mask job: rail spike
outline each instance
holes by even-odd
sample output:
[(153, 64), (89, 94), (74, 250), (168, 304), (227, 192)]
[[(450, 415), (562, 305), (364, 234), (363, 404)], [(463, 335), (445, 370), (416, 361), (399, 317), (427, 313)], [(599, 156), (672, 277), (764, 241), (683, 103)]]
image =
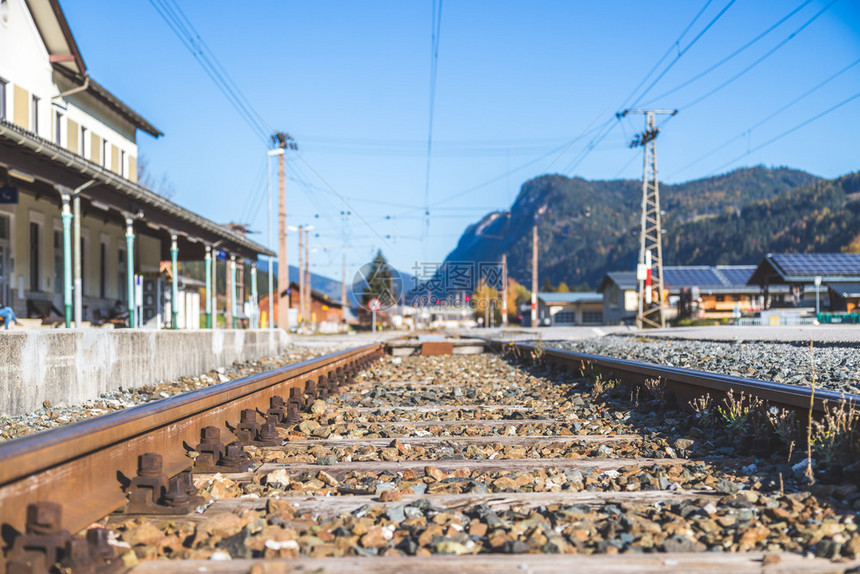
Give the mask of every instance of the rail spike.
[(115, 558), (114, 551), (107, 539), (107, 531), (101, 527), (89, 529), (83, 539), (74, 539), (67, 530), (61, 528), (62, 505), (56, 502), (42, 501), (27, 506), (26, 532), (16, 537), (9, 552), (5, 570), (10, 574), (46, 574), (53, 571), (58, 567), (63, 571), (72, 574), (111, 574), (125, 568), (123, 562)]
[(243, 409), (240, 414), (241, 419), (234, 433), (242, 444), (246, 446), (278, 446), (281, 442), (275, 424), (268, 422), (261, 425), (257, 420), (258, 412), (253, 409)]
[(235, 443), (224, 445), (221, 441), (221, 433), (219, 428), (214, 426), (206, 426), (201, 431), (201, 442), (194, 449), (199, 453), (194, 463), (194, 472), (201, 473), (228, 472), (246, 472), (250, 464), (250, 460), (241, 443)]
[(171, 479), (163, 472), (163, 460), (160, 454), (153, 453), (145, 453), (139, 457), (137, 476), (133, 478), (127, 490), (129, 500), (124, 511), (129, 514), (185, 514), (204, 502), (203, 497), (199, 496), (197, 490), (190, 479), (190, 473), (181, 473)]

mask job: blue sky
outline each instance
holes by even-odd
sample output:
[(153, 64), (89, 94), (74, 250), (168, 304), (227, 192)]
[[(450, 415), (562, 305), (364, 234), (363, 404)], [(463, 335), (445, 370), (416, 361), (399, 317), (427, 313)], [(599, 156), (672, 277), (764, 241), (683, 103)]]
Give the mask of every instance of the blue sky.
[[(860, 123), (860, 96), (770, 144), (773, 139), (860, 93), (860, 62), (786, 109), (780, 109), (860, 59), (860, 4), (854, 0), (774, 0), (538, 1), (533, 2), (448, 0), (442, 7), (429, 185), (430, 239), (423, 241), (430, 93), (432, 0), (201, 2), (179, 0), (181, 9), (253, 107), (270, 126), (293, 134), (301, 150), (288, 158), (288, 223), (314, 225), (314, 272), (340, 279), (341, 253), (346, 253), (350, 273), (368, 260), (378, 246), (396, 266), (408, 271), (416, 260), (442, 261), (466, 226), (488, 211), (508, 208), (523, 181), (546, 172), (593, 179), (640, 178), (642, 153), (626, 145), (643, 123), (641, 115), (617, 121), (613, 114), (627, 105), (681, 109), (663, 128), (658, 143), (659, 175), (664, 182), (682, 182), (750, 165), (786, 165), (829, 178), (859, 169), (855, 130)], [(249, 223), (266, 245), (265, 142), (238, 114), (148, 1), (106, 3), (93, 0), (65, 1), (63, 6), (91, 74), (164, 132), (164, 138), (139, 137), (140, 149), (155, 174), (171, 180), (178, 203), (216, 221)], [(785, 22), (724, 64), (669, 95), (659, 97), (735, 52), (799, 7)], [(296, 237), (290, 236), (290, 262), (296, 262)], [(650, 91), (638, 96), (666, 69)]]

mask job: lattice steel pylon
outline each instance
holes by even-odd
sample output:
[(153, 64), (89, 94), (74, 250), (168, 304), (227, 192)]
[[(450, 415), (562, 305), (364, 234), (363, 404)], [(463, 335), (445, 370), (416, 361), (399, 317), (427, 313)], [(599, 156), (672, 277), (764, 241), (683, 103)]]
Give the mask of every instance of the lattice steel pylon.
[[(655, 118), (657, 114), (675, 115), (678, 110), (626, 110), (618, 115), (619, 119), (630, 113), (641, 113), (645, 115), (645, 130), (634, 138), (629, 147), (643, 147), (643, 176), (639, 257), (637, 267), (638, 295), (638, 308), (636, 322), (638, 328), (665, 328), (662, 244), (662, 218), (657, 171), (656, 140), (659, 131), (656, 127)], [(656, 287), (656, 297), (653, 292)]]

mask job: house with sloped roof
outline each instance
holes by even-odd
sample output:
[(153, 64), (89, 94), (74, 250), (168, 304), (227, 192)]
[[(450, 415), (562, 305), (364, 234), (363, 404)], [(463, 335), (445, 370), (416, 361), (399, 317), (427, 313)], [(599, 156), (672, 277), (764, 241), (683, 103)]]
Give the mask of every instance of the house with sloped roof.
[(607, 273), (603, 278), (597, 290), (602, 295), (603, 303), (603, 313), (604, 323), (608, 325), (615, 325), (624, 324), (631, 325), (635, 323), (638, 306), (638, 285), (635, 271), (613, 271)]
[[(829, 296), (852, 291), (851, 285), (860, 283), (860, 253), (769, 253), (764, 257), (748, 280), (748, 284), (756, 286), (760, 289), (765, 300), (765, 307), (814, 307), (817, 295), (821, 308), (828, 309), (833, 307)], [(848, 291), (840, 291), (839, 284), (848, 287)], [(835, 289), (828, 288), (830, 284), (836, 285)]]
[[(592, 292), (539, 292), (537, 296), (538, 302), (538, 326), (560, 326), (599, 325), (603, 324), (603, 297), (600, 293)], [(526, 302), (521, 310), (523, 327), (531, 327), (531, 304)]]
[[(663, 266), (664, 295), (663, 299), (671, 317), (679, 315), (712, 318), (731, 317), (740, 313), (752, 313), (762, 309), (763, 297), (760, 289), (747, 283), (757, 266), (749, 265), (719, 265), (715, 266)], [(638, 306), (638, 284), (634, 271), (613, 271), (605, 275), (598, 289), (604, 299), (604, 317), (607, 324), (634, 324)], [(776, 289), (781, 294), (787, 293), (785, 286)]]
[[(138, 132), (158, 138), (163, 132), (91, 76), (58, 0), (3, 0), (0, 15), (0, 305), (10, 305), (18, 316), (65, 316), (66, 324), (80, 325), (119, 301), (128, 308), (132, 326), (159, 327), (177, 323), (178, 312), (164, 315), (164, 301), (177, 297), (178, 284), (162, 286), (159, 271), (162, 261), (225, 261), (228, 290), (225, 309), (229, 320), (232, 306), (255, 296), (247, 290), (231, 295), (245, 265), (255, 266), (258, 256), (274, 254), (243, 234), (190, 211), (138, 184)], [(129, 73), (134, 73), (133, 54), (126, 54)], [(216, 301), (214, 289), (207, 289), (206, 302)], [(210, 308), (210, 318), (219, 312)]]

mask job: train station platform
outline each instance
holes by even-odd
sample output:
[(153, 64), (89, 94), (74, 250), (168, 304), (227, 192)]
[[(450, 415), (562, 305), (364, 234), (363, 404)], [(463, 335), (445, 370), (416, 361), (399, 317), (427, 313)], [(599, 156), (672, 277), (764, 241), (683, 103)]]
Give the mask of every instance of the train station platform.
[(104, 393), (121, 388), (135, 388), (181, 377), (195, 375), (215, 368), (228, 366), (237, 361), (247, 361), (280, 354), (290, 341), (288, 335), (281, 329), (237, 330), (158, 330), (136, 329), (108, 330), (97, 329), (61, 330), (18, 330), (0, 331), (0, 416), (17, 415), (40, 408), (45, 400), (59, 406), (80, 403)]

